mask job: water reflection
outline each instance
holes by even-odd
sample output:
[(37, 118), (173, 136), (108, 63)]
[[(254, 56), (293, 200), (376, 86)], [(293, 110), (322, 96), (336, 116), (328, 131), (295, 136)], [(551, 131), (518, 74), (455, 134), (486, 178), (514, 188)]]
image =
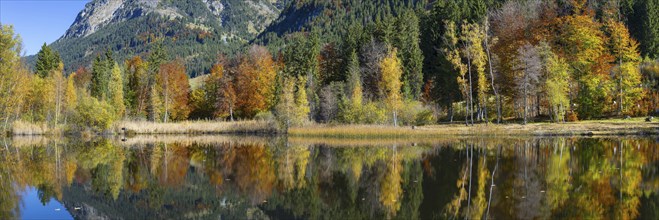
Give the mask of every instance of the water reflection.
[[(23, 139), (3, 140), (0, 152), (0, 219), (27, 217), (32, 207), (58, 202), (75, 218), (111, 217), (116, 218), (237, 218), (314, 219), (322, 217), (336, 219), (444, 219), (451, 218), (486, 219), (543, 219), (554, 218), (577, 219), (659, 219), (659, 190), (657, 141), (653, 139), (633, 138), (614, 138), (470, 139), (416, 140), (320, 140), (250, 137), (140, 137), (125, 141), (108, 139), (78, 140)], [(40, 204), (26, 204), (26, 195), (36, 196)], [(37, 193), (24, 193), (35, 188)]]

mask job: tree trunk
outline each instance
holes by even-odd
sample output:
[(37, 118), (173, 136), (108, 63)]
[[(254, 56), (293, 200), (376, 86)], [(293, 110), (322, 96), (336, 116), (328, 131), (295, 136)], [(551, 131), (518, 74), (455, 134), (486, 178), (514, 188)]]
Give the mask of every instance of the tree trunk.
[(452, 124), (453, 121), (453, 110), (454, 112), (452, 105), (452, 100), (451, 103), (448, 108), (449, 119)]
[(528, 106), (527, 98), (528, 94), (527, 96), (526, 91), (527, 89), (525, 85), (524, 90), (524, 99), (523, 103), (524, 101), (523, 108), (523, 120), (524, 120), (523, 124), (526, 125), (527, 123), (527, 111), (528, 107), (527, 104)]
[(468, 110), (471, 119), (471, 123), (472, 127), (474, 124), (473, 111), (472, 113), (473, 107), (473, 87), (472, 83), (471, 64), (471, 58), (468, 58), (468, 64), (469, 82), (469, 94), (468, 92), (469, 98), (469, 103), (468, 107), (469, 111)]
[(393, 113), (394, 127), (397, 127), (397, 115), (395, 110), (394, 109)]

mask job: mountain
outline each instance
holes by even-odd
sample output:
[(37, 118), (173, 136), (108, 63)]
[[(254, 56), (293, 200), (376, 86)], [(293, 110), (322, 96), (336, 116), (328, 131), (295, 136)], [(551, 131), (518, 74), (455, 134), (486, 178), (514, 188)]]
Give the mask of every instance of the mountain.
[[(403, 10), (425, 8), (433, 0), (374, 0), (370, 1), (354, 0), (337, 1), (333, 0), (92, 0), (85, 7), (62, 37), (49, 46), (60, 53), (67, 73), (82, 67), (89, 67), (95, 57), (108, 50), (113, 51), (115, 60), (120, 61), (136, 55), (146, 55), (155, 39), (162, 39), (164, 48), (168, 51), (169, 58), (185, 59), (189, 76), (197, 76), (208, 72), (215, 60), (218, 53), (234, 54), (252, 43), (268, 45), (275, 50), (282, 47), (287, 34), (303, 30), (318, 30), (323, 42), (335, 41), (340, 38), (350, 25), (357, 23), (364, 25), (370, 24), (390, 16), (395, 16)], [(29, 65), (34, 66), (36, 57), (31, 56), (26, 59)]]
[[(157, 39), (162, 39), (164, 48), (168, 51), (169, 58), (180, 58), (186, 61), (189, 74), (193, 76), (207, 72), (219, 52), (231, 54), (238, 50), (264, 30), (279, 14), (287, 0), (94, 0), (88, 3), (62, 37), (51, 44), (52, 48), (60, 53), (68, 71), (73, 71), (78, 68), (88, 66), (97, 55), (111, 49), (116, 60), (123, 60), (135, 55), (143, 55), (148, 52), (151, 43)], [(27, 58), (29, 64), (34, 63), (35, 56)]]

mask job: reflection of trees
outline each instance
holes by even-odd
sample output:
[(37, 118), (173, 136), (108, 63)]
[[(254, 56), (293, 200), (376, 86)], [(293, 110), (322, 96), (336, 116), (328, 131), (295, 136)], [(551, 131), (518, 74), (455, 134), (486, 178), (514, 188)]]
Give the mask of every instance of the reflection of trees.
[(21, 201), (21, 197), (19, 193), (20, 189), (19, 186), (13, 181), (16, 181), (15, 173), (21, 173), (21, 166), (17, 166), (17, 158), (13, 156), (8, 147), (7, 140), (1, 140), (6, 150), (0, 150), (0, 214), (0, 219), (11, 219), (18, 218), (20, 214), (19, 202)]
[(608, 143), (600, 140), (592, 139), (578, 140), (575, 144), (576, 153), (577, 157), (575, 163), (577, 167), (573, 176), (575, 181), (574, 185), (579, 187), (572, 192), (569, 200), (571, 204), (567, 205), (565, 211), (569, 218), (592, 219), (603, 219), (606, 215), (607, 210), (606, 207), (614, 203), (613, 189), (610, 183), (610, 179), (614, 168), (606, 159), (606, 154), (612, 154), (611, 147), (604, 144)]
[(615, 212), (615, 219), (634, 219), (639, 216), (640, 197), (641, 193), (640, 187), (642, 180), (641, 167), (646, 163), (644, 155), (638, 150), (634, 150), (634, 146), (641, 145), (634, 141), (624, 141), (620, 140), (619, 145), (619, 180), (618, 182), (619, 186), (619, 201), (614, 208)]
[[(269, 216), (284, 219), (300, 218), (365, 219), (469, 218), (476, 219), (483, 217), (489, 199), (491, 208), (487, 216), (494, 219), (523, 218), (565, 218), (572, 219), (603, 218), (626, 219), (641, 218), (656, 219), (658, 181), (655, 175), (658, 164), (654, 140), (570, 139), (543, 138), (485, 142), (470, 140), (441, 147), (416, 146), (335, 148), (322, 145), (286, 145), (286, 141), (269, 143), (242, 143), (238, 142), (204, 143), (135, 144), (127, 148), (118, 146), (116, 142), (100, 139), (85, 143), (49, 142), (32, 146), (8, 147), (0, 152), (0, 219), (20, 217), (21, 192), (27, 187), (36, 187), (44, 202), (56, 198), (69, 207), (73, 205), (94, 208), (98, 213), (119, 218), (243, 218), (247, 216)], [(501, 152), (485, 144), (495, 146), (501, 144)], [(89, 217), (81, 214), (75, 218)]]
[(515, 160), (516, 168), (514, 186), (515, 193), (513, 195), (516, 203), (515, 210), (519, 219), (532, 219), (540, 217), (541, 197), (542, 197), (541, 188), (538, 159), (538, 149), (527, 141), (525, 141), (522, 146), (515, 147)]
[(300, 188), (305, 186), (306, 182), (304, 178), (306, 173), (306, 169), (308, 162), (310, 154), (309, 148), (305, 146), (295, 145), (296, 146), (285, 147), (278, 152), (276, 156), (277, 166), (277, 173), (278, 179), (284, 190), (289, 190), (295, 188)]
[(483, 156), (483, 158), (478, 160), (477, 176), (478, 185), (477, 185), (475, 198), (473, 199), (470, 212), (470, 217), (468, 218), (475, 219), (480, 219), (483, 215), (487, 204), (486, 203), (485, 190), (488, 182), (488, 178), (490, 177), (486, 162), (486, 156)]
[(564, 205), (569, 196), (569, 191), (571, 188), (571, 182), (569, 162), (570, 158), (570, 151), (565, 146), (565, 140), (559, 138), (554, 140), (551, 148), (552, 152), (548, 155), (547, 165), (546, 182), (547, 186), (546, 195), (546, 199), (548, 207), (552, 212), (556, 211)]
[(383, 178), (380, 181), (380, 187), (379, 200), (389, 215), (395, 216), (397, 211), (400, 209), (400, 198), (402, 194), (401, 181), (401, 172), (400, 159), (396, 152), (396, 148), (394, 145), (393, 150), (393, 155), (385, 161), (386, 167)]

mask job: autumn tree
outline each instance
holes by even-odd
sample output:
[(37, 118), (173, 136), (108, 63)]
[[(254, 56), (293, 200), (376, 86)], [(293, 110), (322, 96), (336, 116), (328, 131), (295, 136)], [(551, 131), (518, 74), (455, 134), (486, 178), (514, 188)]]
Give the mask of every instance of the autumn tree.
[(156, 82), (159, 98), (162, 104), (160, 111), (162, 114), (162, 121), (166, 122), (170, 119), (175, 120), (182, 120), (187, 119), (190, 109), (188, 105), (190, 89), (188, 77), (185, 71), (185, 66), (182, 60), (178, 59), (171, 62), (164, 63), (159, 70)]
[(67, 123), (68, 119), (68, 117), (73, 115), (74, 112), (77, 105), (78, 100), (77, 89), (75, 86), (75, 81), (76, 75), (75, 71), (68, 76), (66, 83), (65, 94), (64, 102), (65, 104), (65, 121), (64, 119), (65, 124)]
[(51, 71), (50, 75), (48, 77), (53, 84), (54, 93), (52, 97), (41, 97), (46, 99), (51, 98), (54, 100), (55, 107), (54, 112), (54, 123), (56, 126), (59, 122), (60, 116), (64, 107), (64, 103), (66, 83), (66, 79), (63, 75), (63, 63), (59, 63), (57, 68)]
[(123, 75), (119, 65), (115, 62), (111, 71), (111, 75), (108, 87), (109, 92), (109, 96), (108, 100), (109, 104), (115, 108), (114, 112), (117, 116), (117, 118), (122, 118), (126, 110), (124, 100)]
[(454, 70), (458, 72), (458, 76), (456, 79), (457, 83), (459, 86), (462, 96), (465, 100), (465, 124), (468, 125), (469, 106), (469, 102), (466, 100), (469, 96), (469, 89), (466, 77), (467, 70), (467, 66), (462, 61), (461, 51), (459, 47), (459, 40), (455, 23), (448, 21), (446, 24), (446, 30), (443, 37), (445, 47), (441, 49), (447, 60), (451, 65)]
[[(485, 50), (487, 58), (488, 68), (490, 79), (491, 84), (491, 88), (494, 93), (496, 101), (497, 119), (497, 123), (501, 123), (502, 119), (501, 104), (501, 97), (495, 84), (495, 74), (494, 76), (495, 68), (493, 54), (491, 51), (491, 46), (497, 44), (498, 38), (494, 37), (490, 30), (490, 20), (489, 16), (484, 20), (483, 29), (485, 35), (483, 42), (483, 46)], [(485, 115), (487, 121), (487, 111)]]
[(305, 77), (301, 76), (297, 78), (295, 97), (295, 107), (294, 118), (295, 124), (299, 125), (304, 123), (309, 120), (310, 106), (308, 101), (306, 85), (307, 81)]
[(397, 55), (397, 49), (394, 48), (381, 62), (381, 75), (380, 86), (382, 89), (385, 96), (384, 101), (387, 107), (392, 114), (393, 118), (393, 122), (394, 126), (397, 126), (397, 114), (402, 104), (401, 83), (402, 70), (400, 62)]
[(522, 98), (523, 114), (523, 123), (526, 124), (528, 115), (528, 100), (529, 96), (536, 94), (538, 87), (539, 80), (541, 73), (542, 69), (542, 65), (540, 57), (536, 47), (530, 44), (526, 44), (518, 49), (517, 60), (518, 60), (519, 72), (521, 75), (520, 79), (517, 82), (517, 86), (518, 96)]
[(271, 55), (266, 48), (262, 46), (255, 45), (250, 48), (247, 57), (242, 58), (238, 66), (238, 70), (236, 82), (236, 91), (237, 105), (244, 117), (253, 117), (256, 113), (269, 110), (272, 104), (274, 98), (276, 71), (275, 63)]
[(602, 25), (593, 18), (587, 11), (583, 5), (577, 4), (573, 9), (579, 13), (565, 17), (560, 31), (561, 35), (559, 39), (562, 45), (568, 61), (572, 70), (573, 77), (577, 83), (577, 87), (570, 91), (576, 90), (576, 103), (577, 111), (580, 117), (588, 118), (600, 116), (605, 109), (606, 104), (611, 102), (607, 93), (610, 87), (609, 72), (613, 58), (607, 51), (606, 44), (608, 40), (602, 30)]
[(570, 100), (568, 94), (569, 90), (570, 70), (566, 60), (553, 52), (552, 51), (550, 46), (545, 42), (541, 42), (538, 48), (542, 58), (542, 64), (545, 70), (544, 71), (546, 75), (544, 85), (542, 85), (546, 94), (546, 98), (549, 104), (551, 115), (550, 115), (554, 122), (558, 122), (565, 121), (564, 116), (566, 111), (569, 107)]
[(8, 129), (9, 122), (17, 117), (21, 109), (21, 105), (24, 101), (24, 97), (29, 85), (28, 72), (20, 63), (21, 40), (20, 37), (14, 34), (14, 30), (12, 26), (0, 24), (0, 120), (2, 120), (4, 130)]
[[(482, 42), (485, 37), (486, 37), (484, 31), (479, 24), (475, 23), (471, 24), (463, 24), (460, 38), (463, 43), (463, 55), (467, 61), (467, 69), (469, 76), (469, 101), (470, 105), (469, 109), (472, 123), (472, 126), (474, 122), (473, 115), (474, 106), (473, 102), (474, 98), (473, 93), (475, 89), (476, 92), (476, 99), (478, 103), (478, 118), (482, 120), (483, 119), (482, 115), (486, 104), (486, 94), (489, 89), (485, 73), (486, 57)], [(473, 85), (472, 80), (475, 77), (476, 86)], [(473, 71), (475, 76), (472, 76)]]
[(286, 130), (295, 124), (293, 120), (295, 112), (296, 107), (295, 100), (295, 80), (288, 77), (284, 77), (282, 81), (282, 86), (277, 95), (278, 97), (278, 102), (274, 108), (274, 112), (277, 119), (282, 129)]
[(141, 57), (135, 56), (125, 61), (125, 72), (126, 88), (124, 93), (127, 106), (127, 114), (131, 116), (137, 116), (146, 117), (146, 107), (148, 103), (149, 85), (147, 73), (148, 68), (147, 63), (143, 61)]
[(211, 100), (211, 105), (215, 109), (213, 113), (215, 117), (229, 117), (230, 120), (234, 121), (234, 112), (236, 108), (237, 99), (236, 92), (234, 88), (234, 77), (229, 74), (225, 74), (223, 66), (223, 62), (219, 61), (216, 65), (214, 65), (211, 71), (211, 75), (207, 80), (207, 88), (206, 88), (209, 100)]
[(622, 22), (611, 20), (605, 24), (610, 33), (610, 47), (612, 50), (612, 54), (617, 61), (618, 65), (613, 71), (614, 73), (613, 78), (616, 82), (616, 91), (612, 93), (616, 94), (618, 103), (618, 114), (632, 114), (637, 106), (633, 104), (643, 99), (643, 90), (640, 86), (641, 82), (641, 76), (639, 67), (641, 58), (638, 49), (638, 44), (635, 40), (631, 38), (628, 30)]

